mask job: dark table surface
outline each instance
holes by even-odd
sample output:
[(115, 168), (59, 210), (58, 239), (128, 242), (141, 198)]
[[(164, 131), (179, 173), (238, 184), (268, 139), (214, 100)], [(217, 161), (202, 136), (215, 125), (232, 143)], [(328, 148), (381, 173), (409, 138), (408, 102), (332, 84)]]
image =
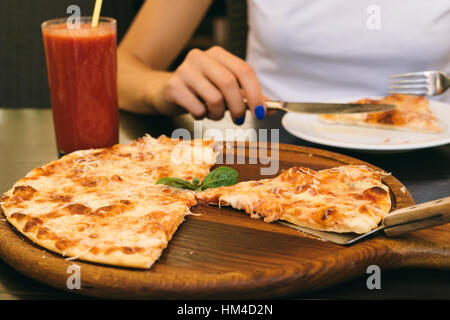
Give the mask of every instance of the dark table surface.
[[(294, 137), (281, 128), (281, 112), (267, 119), (262, 121), (254, 121), (249, 115), (241, 129), (246, 130), (250, 128), (263, 129), (279, 129), (279, 142), (320, 148), (348, 155), (368, 162), (390, 172), (408, 188), (417, 204), (450, 195), (450, 145), (401, 153), (381, 154), (365, 153), (317, 145)], [(0, 193), (5, 192), (19, 179), (35, 167), (57, 158), (52, 119), (51, 110), (25, 109), (12, 109), (2, 108), (0, 112)], [(366, 285), (367, 276), (355, 279), (330, 288), (292, 298), (322, 299), (450, 299), (450, 270), (405, 269), (407, 270), (381, 270), (381, 289), (369, 290)], [(144, 116), (120, 112), (120, 142), (124, 143), (148, 133), (154, 137), (163, 134), (170, 135), (177, 128), (185, 128), (190, 132), (202, 129), (203, 133), (211, 127), (225, 133), (225, 129), (234, 127), (228, 116), (218, 122), (207, 120), (195, 125), (189, 116), (182, 116), (172, 119), (159, 116)], [(52, 288), (28, 278), (19, 273), (0, 260), (0, 299), (79, 299), (84, 297)]]

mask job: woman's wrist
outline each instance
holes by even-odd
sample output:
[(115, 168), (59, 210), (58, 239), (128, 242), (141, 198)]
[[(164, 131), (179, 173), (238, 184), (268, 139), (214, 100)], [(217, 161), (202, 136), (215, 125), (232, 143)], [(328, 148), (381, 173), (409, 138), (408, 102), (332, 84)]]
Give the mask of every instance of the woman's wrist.
[(144, 100), (145, 104), (158, 113), (169, 116), (185, 113), (186, 111), (172, 102), (173, 101), (168, 101), (168, 96), (166, 93), (167, 84), (170, 79), (173, 75), (173, 72), (160, 71), (150, 70), (144, 88)]
[(170, 115), (172, 111), (167, 107), (168, 103), (164, 100), (164, 88), (165, 84), (171, 76), (171, 72), (153, 70), (143, 63), (137, 58), (127, 52), (118, 50), (118, 89), (119, 107), (124, 110), (141, 114), (156, 114), (160, 113)]

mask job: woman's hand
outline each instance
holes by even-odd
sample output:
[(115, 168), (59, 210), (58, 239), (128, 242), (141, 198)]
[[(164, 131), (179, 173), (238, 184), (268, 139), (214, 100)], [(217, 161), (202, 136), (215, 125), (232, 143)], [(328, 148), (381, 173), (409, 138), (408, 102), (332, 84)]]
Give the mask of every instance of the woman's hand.
[[(120, 43), (118, 50), (118, 88), (119, 104), (122, 109), (136, 113), (151, 114), (157, 113), (172, 115), (187, 111), (197, 118), (207, 117), (213, 119), (219, 119), (223, 117), (225, 110), (229, 110), (234, 121), (238, 124), (243, 124), (246, 109), (249, 108), (257, 119), (263, 119), (266, 114), (262, 93), (259, 82), (253, 69), (244, 61), (220, 47), (216, 46), (204, 51), (198, 49), (190, 51), (185, 59), (175, 72), (166, 71), (189, 41), (213, 0), (152, 0), (145, 1)], [(242, 101), (247, 98), (247, 105)]]
[[(148, 92), (149, 100), (158, 105), (158, 109), (163, 113), (180, 106), (198, 119), (206, 117), (215, 120), (221, 119), (228, 108), (235, 123), (239, 125), (243, 123), (247, 106), (252, 112), (256, 119), (263, 119), (266, 114), (262, 92), (258, 79), (252, 67), (241, 59), (218, 46), (215, 46), (205, 51), (195, 49), (191, 50), (176, 71), (166, 78), (162, 85), (157, 88), (149, 88)], [(247, 105), (242, 100), (247, 98)]]

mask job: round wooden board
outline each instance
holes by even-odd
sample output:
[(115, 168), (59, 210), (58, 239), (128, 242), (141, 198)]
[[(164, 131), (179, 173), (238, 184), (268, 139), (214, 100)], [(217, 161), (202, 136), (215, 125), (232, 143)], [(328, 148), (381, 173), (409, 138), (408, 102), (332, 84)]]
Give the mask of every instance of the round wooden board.
[[(277, 223), (266, 223), (258, 219), (251, 219), (245, 213), (229, 208), (198, 205), (192, 210), (195, 215), (187, 216), (158, 261), (148, 270), (141, 270), (113, 267), (79, 261), (69, 261), (58, 255), (36, 246), (12, 228), (3, 218), (0, 222), (0, 257), (12, 267), (25, 275), (54, 287), (69, 291), (97, 297), (135, 299), (139, 298), (174, 299), (226, 298), (230, 299), (292, 297), (296, 294), (318, 290), (365, 274), (368, 266), (374, 264), (384, 269), (412, 266), (450, 269), (450, 224), (414, 232), (397, 239), (390, 239), (381, 234), (351, 246), (341, 246), (318, 239)], [(287, 145), (278, 145), (279, 170), (295, 166), (304, 166), (317, 170), (347, 164), (365, 164), (373, 168), (380, 169), (357, 159), (319, 149)], [(271, 165), (252, 164), (256, 144), (248, 147), (235, 146), (227, 151), (234, 150), (234, 154), (245, 150), (245, 164), (229, 165), (238, 170), (240, 181), (261, 178), (260, 168)], [(414, 204), (412, 196), (394, 176), (388, 176), (382, 181), (391, 188), (392, 210)], [(72, 274), (69, 267), (74, 264), (80, 267), (81, 289), (68, 290), (67, 281)], [(268, 150), (261, 147), (258, 158)]]

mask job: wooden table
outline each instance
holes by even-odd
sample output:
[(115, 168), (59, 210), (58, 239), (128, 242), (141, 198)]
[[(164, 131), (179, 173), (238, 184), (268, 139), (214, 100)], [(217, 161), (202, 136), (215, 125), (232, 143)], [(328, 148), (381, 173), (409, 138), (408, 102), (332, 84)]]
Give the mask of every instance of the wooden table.
[[(410, 152), (387, 154), (370, 154), (319, 146), (294, 137), (281, 128), (280, 120), (283, 114), (279, 113), (263, 121), (255, 121), (248, 116), (245, 124), (241, 127), (244, 131), (249, 128), (264, 129), (279, 129), (279, 142), (322, 148), (341, 153), (366, 161), (393, 173), (409, 189), (417, 203), (423, 202), (450, 195), (450, 145)], [(57, 157), (51, 114), (51, 110), (27, 109), (0, 109), (0, 194), (9, 189), (14, 182), (22, 177), (31, 169)], [(369, 290), (366, 285), (367, 277), (362, 277), (328, 289), (292, 298), (361, 299), (450, 299), (450, 270), (427, 270), (409, 269), (381, 271), (381, 290)], [(27, 278), (0, 261), (0, 299), (79, 299), (84, 297), (52, 288)], [(120, 112), (120, 142), (124, 143), (148, 133), (155, 137), (161, 134), (170, 135), (174, 129), (182, 127), (193, 133), (195, 127), (190, 116), (183, 116), (173, 119), (157, 116), (141, 116)], [(222, 131), (234, 125), (227, 116), (222, 121), (216, 122), (207, 120), (202, 122), (202, 129), (215, 128)]]

